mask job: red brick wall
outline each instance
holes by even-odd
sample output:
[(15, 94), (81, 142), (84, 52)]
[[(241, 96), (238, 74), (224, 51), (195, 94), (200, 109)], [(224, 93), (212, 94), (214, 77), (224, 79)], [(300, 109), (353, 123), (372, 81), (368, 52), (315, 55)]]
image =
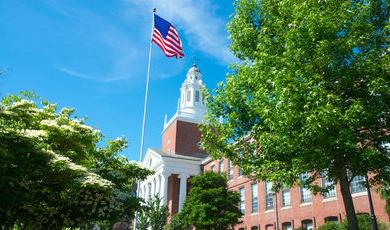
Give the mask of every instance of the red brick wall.
[(197, 146), (200, 140), (201, 135), (197, 124), (193, 123), (175, 120), (175, 121), (171, 123), (169, 127), (165, 130), (162, 136), (162, 149), (164, 152), (168, 152), (186, 155), (190, 155), (194, 153), (206, 153)]
[[(295, 187), (290, 189), (291, 199), (291, 206), (288, 208), (281, 208), (281, 194), (277, 193), (279, 223), (281, 228), (282, 223), (286, 222), (290, 222), (293, 224), (293, 228), (301, 227), (301, 221), (307, 219), (311, 219), (316, 227), (318, 227), (324, 223), (327, 216), (337, 216), (341, 221), (345, 219), (346, 216), (339, 185), (336, 185), (336, 198), (332, 200), (333, 199), (324, 200), (320, 194), (316, 195), (317, 196), (312, 195), (312, 200), (311, 204), (301, 204), (300, 191), (299, 187)], [(274, 225), (276, 219), (275, 210), (267, 211), (265, 209), (265, 184), (262, 182), (258, 182), (258, 203), (259, 205), (257, 213), (251, 213), (251, 185), (254, 181), (242, 176), (238, 176), (239, 168), (234, 166), (234, 176), (232, 180), (228, 181), (228, 189), (233, 190), (238, 192), (239, 188), (244, 187), (245, 191), (245, 214), (242, 219), (243, 223), (237, 226), (236, 229), (243, 228), (249, 229), (253, 226), (260, 226), (260, 229), (266, 229), (266, 225)], [(375, 188), (371, 189), (376, 216), (381, 222), (390, 223), (389, 217), (384, 210), (385, 205), (385, 201), (381, 199), (379, 194), (375, 192)], [(362, 195), (353, 197), (356, 213), (369, 213), (368, 196), (359, 194)], [(210, 166), (214, 164), (214, 171), (219, 171), (219, 166), (218, 161), (210, 161), (204, 167), (204, 171), (210, 171)], [(228, 174), (228, 160), (224, 159), (224, 172)]]
[(177, 174), (172, 174), (172, 175), (168, 177), (168, 196), (167, 198), (169, 213), (173, 215), (177, 213), (178, 212), (179, 204), (179, 198), (180, 180)]

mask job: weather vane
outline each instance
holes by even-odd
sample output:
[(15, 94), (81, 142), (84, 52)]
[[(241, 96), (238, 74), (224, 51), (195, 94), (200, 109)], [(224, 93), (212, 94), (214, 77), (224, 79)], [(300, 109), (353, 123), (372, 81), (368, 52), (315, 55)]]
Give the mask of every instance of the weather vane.
[(196, 63), (199, 59), (195, 56), (193, 56), (192, 60), (193, 58), (193, 66), (196, 66)]

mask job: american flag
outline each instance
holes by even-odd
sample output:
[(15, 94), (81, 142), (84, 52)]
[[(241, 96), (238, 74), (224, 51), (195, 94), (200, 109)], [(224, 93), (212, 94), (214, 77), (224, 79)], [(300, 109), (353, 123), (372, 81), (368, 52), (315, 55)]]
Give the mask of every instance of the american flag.
[(179, 36), (175, 28), (172, 24), (155, 14), (154, 15), (154, 29), (152, 39), (153, 42), (159, 46), (167, 57), (173, 57), (180, 58), (184, 57), (184, 55), (181, 41), (180, 40)]

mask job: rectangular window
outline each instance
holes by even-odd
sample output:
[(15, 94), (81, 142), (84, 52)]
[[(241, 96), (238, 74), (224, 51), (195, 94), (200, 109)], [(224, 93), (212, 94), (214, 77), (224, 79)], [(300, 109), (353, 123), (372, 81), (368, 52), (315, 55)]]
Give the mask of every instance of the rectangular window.
[(243, 174), (243, 172), (240, 166), (239, 169), (239, 176), (242, 176)]
[(242, 187), (239, 189), (240, 201), (240, 210), (243, 215), (245, 215), (245, 191), (244, 187)]
[(288, 187), (284, 186), (283, 185), (281, 193), (282, 197), (281, 196), (282, 202), (281, 200), (282, 207), (286, 207), (291, 206), (291, 198), (290, 189)]
[(302, 228), (306, 230), (311, 230), (315, 229), (313, 227), (313, 221), (311, 220), (303, 220), (302, 223)]
[(215, 172), (215, 165), (214, 164), (210, 166), (210, 170), (211, 172)]
[(273, 209), (273, 200), (272, 183), (270, 182), (266, 182), (265, 185), (265, 202), (266, 210)]
[(251, 185), (251, 194), (252, 198), (251, 203), (251, 207), (252, 213), (254, 213), (258, 212), (258, 188), (257, 183)]
[(228, 164), (229, 170), (228, 168), (229, 172), (228, 177), (229, 180), (233, 179), (234, 175), (234, 168), (233, 164), (231, 160), (229, 160), (229, 166)]
[(224, 172), (224, 160), (223, 159), (219, 161), (219, 172), (222, 173)]
[[(311, 193), (309, 189), (302, 185), (300, 186), (301, 202), (301, 203), (305, 203), (313, 201), (312, 200)], [(301, 177), (301, 181), (304, 182), (304, 181), (308, 180), (309, 176), (307, 173), (306, 174), (302, 174)]]
[(325, 187), (332, 186), (333, 184), (333, 188), (328, 190), (329, 191), (323, 194), (324, 199), (326, 199), (336, 197), (336, 192), (335, 187), (333, 182), (326, 178), (322, 178), (322, 187), (327, 188)]
[(364, 176), (355, 176), (351, 182), (350, 184), (351, 186), (351, 193), (355, 193), (366, 192), (366, 190), (365, 181), (366, 181)]
[(291, 222), (286, 222), (282, 224), (282, 230), (292, 230), (292, 227)]

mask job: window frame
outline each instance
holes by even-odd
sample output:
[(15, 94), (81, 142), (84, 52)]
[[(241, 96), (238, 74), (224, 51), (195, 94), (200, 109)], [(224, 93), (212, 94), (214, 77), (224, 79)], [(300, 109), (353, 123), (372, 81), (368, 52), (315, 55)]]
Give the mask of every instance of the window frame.
[[(258, 213), (259, 208), (258, 197), (258, 183), (252, 183), (251, 186), (251, 213)], [(256, 194), (256, 196), (253, 195)]]
[(239, 190), (239, 194), (240, 198), (239, 207), (241, 213), (245, 216), (246, 207), (245, 202), (245, 187), (240, 187)]
[[(272, 182), (266, 182), (264, 183), (265, 189), (265, 208), (266, 210), (270, 210), (274, 209), (274, 199), (273, 195), (274, 195), (272, 191)], [(270, 188), (266, 188), (269, 187), (266, 185), (270, 185)]]

